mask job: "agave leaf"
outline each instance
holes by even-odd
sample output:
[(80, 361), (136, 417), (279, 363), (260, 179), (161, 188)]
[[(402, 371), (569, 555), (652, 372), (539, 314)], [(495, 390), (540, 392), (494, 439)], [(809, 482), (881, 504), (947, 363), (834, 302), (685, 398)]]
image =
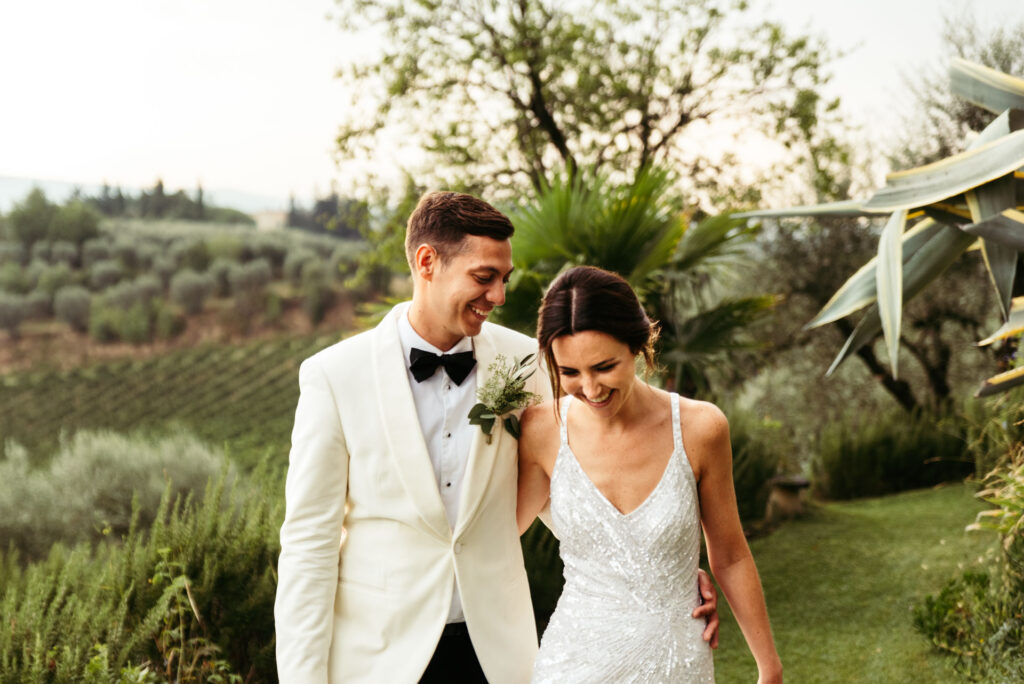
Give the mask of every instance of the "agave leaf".
[(959, 58), (953, 58), (949, 69), (952, 91), (957, 95), (982, 108), (995, 114), (1011, 108), (1024, 109), (1024, 80), (985, 66)]
[(788, 208), (767, 210), (757, 210), (734, 214), (735, 218), (745, 219), (750, 218), (768, 218), (825, 216), (840, 217), (862, 217), (879, 216), (889, 213), (888, 211), (868, 210), (864, 208), (865, 200), (846, 200), (837, 202), (800, 206)]
[(1024, 165), (1024, 130), (1018, 130), (1014, 132), (942, 160), (920, 167), (892, 173), (887, 178), (887, 184), (866, 203), (865, 209), (892, 211), (903, 208), (922, 207), (948, 198), (1011, 173)]
[(894, 378), (898, 376), (898, 358), (903, 291), (902, 274), (903, 269), (901, 237), (906, 223), (907, 210), (895, 211), (883, 230), (878, 249), (878, 264), (876, 268), (876, 280), (878, 308), (881, 324), (889, 355)]
[[(975, 238), (953, 227), (940, 225), (940, 229), (923, 245), (916, 251), (904, 265), (903, 272), (903, 301), (909, 301), (942, 273), (974, 242)], [(882, 328), (877, 304), (869, 309), (833, 362), (826, 374), (831, 374), (840, 363), (866, 343), (873, 339)]]
[(1000, 244), (1018, 251), (1024, 251), (1024, 213), (1014, 209), (1006, 209), (999, 214), (979, 223), (971, 224), (960, 227), (966, 232), (983, 238), (985, 242), (992, 242)]
[[(1017, 249), (994, 241), (982, 240), (982, 252), (987, 270), (998, 295), (998, 300), (1004, 320), (1008, 318), (1014, 278), (1016, 272)], [(967, 192), (966, 198), (974, 223), (981, 223), (991, 218), (1001, 216), (1001, 211), (1015, 207), (1016, 183), (1012, 173), (1001, 178)]]
[(1024, 296), (1013, 299), (1011, 305), (1007, 321), (997, 330), (989, 336), (977, 343), (980, 346), (986, 346), (998, 340), (1012, 337), (1024, 332)]
[(986, 380), (975, 394), (977, 398), (988, 396), (1006, 391), (1014, 387), (1024, 384), (1024, 367), (1022, 367), (1001, 373)]
[[(840, 319), (874, 302), (876, 298), (876, 274), (877, 256), (866, 263), (837, 290), (814, 319), (804, 327), (808, 329), (820, 326)], [(902, 259), (905, 264), (920, 247), (933, 237), (943, 227), (929, 217), (916, 224), (902, 235)]]

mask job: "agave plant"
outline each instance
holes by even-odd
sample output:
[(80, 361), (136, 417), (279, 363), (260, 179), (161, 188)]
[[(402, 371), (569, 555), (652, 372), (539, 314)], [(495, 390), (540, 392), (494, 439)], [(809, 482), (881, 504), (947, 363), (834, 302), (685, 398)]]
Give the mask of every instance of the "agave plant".
[[(839, 364), (882, 331), (895, 377), (897, 371), (902, 305), (939, 277), (964, 252), (975, 247), (981, 250), (988, 273), (997, 293), (1004, 326), (979, 344), (986, 344), (1024, 332), (1024, 297), (1012, 298), (1018, 261), (1024, 242), (1024, 80), (963, 59), (954, 59), (949, 70), (954, 93), (999, 116), (972, 141), (965, 151), (925, 166), (894, 172), (887, 177), (886, 185), (868, 199), (785, 209), (756, 211), (738, 215), (747, 218), (806, 216), (889, 216), (880, 238), (877, 256), (864, 265), (834, 295), (807, 327), (817, 327), (868, 308), (827, 372), (831, 374)], [(1024, 383), (1024, 366), (987, 379), (978, 391), (978, 397), (993, 394)]]
[(691, 225), (680, 201), (672, 191), (674, 179), (668, 170), (646, 167), (629, 182), (615, 182), (603, 174), (580, 171), (559, 175), (539, 191), (534, 199), (509, 213), (517, 231), (512, 239), (515, 267), (505, 305), (500, 309), (502, 322), (531, 334), (535, 329), (538, 305), (549, 282), (564, 270), (584, 263), (620, 273), (632, 285), (651, 314), (663, 324), (663, 361), (673, 367), (678, 387), (690, 390), (707, 389), (701, 366), (726, 352), (752, 346), (746, 333), (751, 323), (771, 308), (775, 300), (771, 296), (723, 299), (713, 286), (734, 268), (755, 232), (742, 221), (719, 215)]

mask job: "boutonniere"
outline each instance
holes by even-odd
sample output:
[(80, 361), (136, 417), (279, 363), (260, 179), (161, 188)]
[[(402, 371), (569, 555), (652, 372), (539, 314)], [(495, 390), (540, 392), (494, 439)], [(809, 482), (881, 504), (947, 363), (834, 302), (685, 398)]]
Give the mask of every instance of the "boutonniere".
[(480, 402), (473, 406), (468, 415), (470, 424), (480, 426), (486, 438), (487, 444), (491, 443), (494, 424), (500, 418), (506, 431), (516, 439), (520, 437), (520, 425), (519, 418), (511, 412), (539, 402), (540, 396), (525, 389), (526, 380), (534, 374), (537, 368), (527, 369), (536, 354), (530, 354), (517, 361), (513, 360), (511, 367), (503, 355), (496, 356), (495, 360), (488, 368), (488, 379), (478, 391), (477, 395)]

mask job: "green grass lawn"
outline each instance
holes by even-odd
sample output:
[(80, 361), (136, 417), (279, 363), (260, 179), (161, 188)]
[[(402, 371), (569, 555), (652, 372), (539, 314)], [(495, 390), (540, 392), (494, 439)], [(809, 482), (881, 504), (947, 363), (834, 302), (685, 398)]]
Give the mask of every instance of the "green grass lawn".
[[(936, 593), (959, 569), (975, 562), (995, 542), (995, 536), (963, 531), (982, 507), (973, 497), (974, 489), (964, 484), (873, 499), (824, 505), (806, 519), (788, 523), (769, 536), (750, 542), (760, 572), (778, 649), (782, 659), (786, 682), (959, 682), (949, 660), (933, 651), (926, 639), (913, 628), (912, 609), (923, 596)], [(722, 601), (721, 643), (715, 658), (718, 683), (756, 682), (757, 670), (741, 633), (726, 604)]]

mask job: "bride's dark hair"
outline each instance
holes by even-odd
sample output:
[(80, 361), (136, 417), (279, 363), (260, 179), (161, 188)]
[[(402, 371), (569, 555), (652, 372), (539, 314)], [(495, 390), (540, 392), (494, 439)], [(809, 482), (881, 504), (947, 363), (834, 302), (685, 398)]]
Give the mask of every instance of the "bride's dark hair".
[(538, 318), (537, 335), (539, 347), (546, 359), (554, 398), (558, 398), (561, 392), (560, 380), (552, 347), (553, 341), (558, 337), (590, 330), (604, 333), (627, 345), (633, 355), (642, 353), (649, 369), (654, 367), (654, 345), (658, 337), (658, 325), (648, 318), (632, 288), (625, 279), (615, 273), (591, 266), (578, 266), (565, 271), (552, 282), (544, 296)]

